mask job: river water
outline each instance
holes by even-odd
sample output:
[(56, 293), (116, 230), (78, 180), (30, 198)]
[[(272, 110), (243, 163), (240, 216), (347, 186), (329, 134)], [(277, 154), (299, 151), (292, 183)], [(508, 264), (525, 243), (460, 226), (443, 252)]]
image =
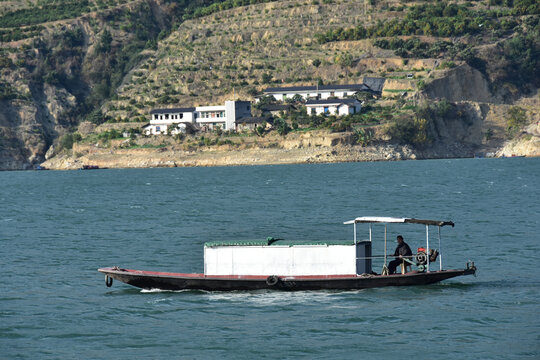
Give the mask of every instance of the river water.
[[(387, 359), (391, 358), (498, 359), (540, 359), (539, 253), (540, 213), (540, 159), (509, 159), (475, 159), (245, 167), (141, 169), (57, 172), (0, 172), (0, 253), (2, 276), (0, 299), (0, 359), (61, 359), (232, 358)], [(436, 285), (349, 291), (207, 293), (195, 291), (177, 292), (142, 291), (116, 281), (110, 289), (96, 268), (116, 265), (127, 268), (181, 272), (203, 272), (203, 242), (212, 240), (255, 239), (271, 236), (289, 239), (319, 240), (352, 238), (352, 227), (341, 223), (359, 216), (392, 216), (453, 220), (457, 226), (442, 228), (442, 251), (444, 268), (463, 268), (470, 259), (478, 266), (478, 276), (459, 277)], [(393, 225), (388, 228), (393, 252), (395, 235), (401, 233), (414, 250), (425, 241), (422, 225)], [(384, 227), (374, 227), (374, 253), (381, 254)], [(367, 229), (358, 228), (362, 238), (367, 236)], [(374, 270), (379, 272), (382, 264), (375, 262)]]

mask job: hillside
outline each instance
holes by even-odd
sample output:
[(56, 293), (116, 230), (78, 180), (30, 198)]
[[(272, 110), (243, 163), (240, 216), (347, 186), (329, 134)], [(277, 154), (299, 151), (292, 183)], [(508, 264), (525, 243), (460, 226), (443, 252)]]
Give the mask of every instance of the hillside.
[[(236, 1), (200, 2), (187, 9), (182, 1), (140, 1), (83, 2), (86, 7), (72, 13), (78, 17), (41, 23), (29, 23), (21, 32), (28, 38), (2, 42), (0, 89), (4, 95), (0, 115), (0, 168), (25, 168), (43, 161), (45, 153), (73, 156), (65, 136), (83, 145), (100, 135), (71, 136), (83, 119), (98, 123), (130, 123), (126, 128), (138, 128), (147, 121), (149, 109), (159, 107), (219, 104), (230, 98), (252, 99), (268, 86), (358, 83), (366, 76), (387, 77), (382, 99), (368, 99), (363, 117), (348, 120), (330, 119), (317, 122), (301, 117), (284, 119), (291, 124), (297, 122), (300, 128), (315, 128), (341, 132), (344, 137), (359, 131), (355, 123), (370, 125), (370, 144), (375, 145), (410, 145), (423, 157), (471, 156), (476, 152), (499, 152), (507, 141), (512, 150), (526, 148), (527, 155), (538, 155), (538, 135), (529, 126), (538, 122), (540, 104), (538, 96), (540, 47), (538, 18), (539, 6), (535, 1), (470, 1), (466, 2), (329, 0), (315, 1), (267, 1), (247, 6), (236, 6), (248, 2)], [(31, 3), (10, 1), (13, 7), (32, 9)], [(0, 17), (0, 26), (5, 26), (10, 10), (4, 10), (8, 14)]]
[(169, 31), (171, 27), (196, 7), (211, 3), (203, 0), (190, 1), (188, 5), (180, 5), (178, 1), (126, 0), (92, 1), (57, 0), (17, 1), (0, 1), (0, 169), (21, 169), (30, 168), (42, 162), (48, 149), (64, 134), (71, 132), (83, 119), (100, 114), (100, 106), (114, 94), (126, 74), (144, 58), (143, 49), (155, 47), (158, 39)]

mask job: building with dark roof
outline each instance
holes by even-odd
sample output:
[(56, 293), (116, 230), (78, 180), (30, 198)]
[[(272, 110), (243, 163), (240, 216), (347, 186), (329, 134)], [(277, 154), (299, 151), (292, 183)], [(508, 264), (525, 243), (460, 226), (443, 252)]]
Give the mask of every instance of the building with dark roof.
[(287, 113), (294, 109), (293, 105), (287, 104), (266, 104), (268, 105), (264, 105), (260, 106), (260, 109), (263, 114), (279, 115), (282, 112)]
[(364, 78), (364, 83), (370, 90), (372, 92), (378, 95), (382, 94), (382, 91), (386, 80), (385, 78), (365, 77)]
[(170, 126), (173, 126), (172, 134), (183, 132), (188, 128), (185, 124), (194, 124), (209, 129), (213, 129), (219, 127), (223, 130), (235, 130), (236, 126), (236, 120), (243, 117), (251, 117), (251, 103), (248, 101), (226, 101), (224, 105), (192, 107), (152, 109), (150, 113), (151, 117), (150, 123), (143, 128), (144, 133), (148, 135), (166, 134)]
[(370, 88), (363, 84), (345, 84), (343, 85), (324, 85), (304, 86), (282, 87), (274, 87), (268, 88), (263, 91), (263, 94), (267, 96), (272, 96), (279, 101), (284, 101), (293, 98), (296, 94), (307, 100), (311, 98), (318, 99), (326, 99), (331, 97), (344, 98), (355, 95), (357, 92), (366, 91), (370, 91)]
[(236, 131), (250, 130), (254, 130), (257, 126), (262, 124), (266, 122), (269, 125), (272, 121), (272, 117), (267, 116), (264, 116), (260, 117), (243, 117), (239, 119), (237, 119), (236, 124)]
[(269, 87), (262, 92), (266, 96), (272, 96), (279, 101), (284, 101), (298, 95), (306, 99), (324, 99), (336, 97), (337, 98), (345, 98), (354, 96), (359, 92), (369, 92), (380, 97), (386, 78), (365, 77), (363, 84), (347, 84), (325, 85), (302, 86), (280, 87)]

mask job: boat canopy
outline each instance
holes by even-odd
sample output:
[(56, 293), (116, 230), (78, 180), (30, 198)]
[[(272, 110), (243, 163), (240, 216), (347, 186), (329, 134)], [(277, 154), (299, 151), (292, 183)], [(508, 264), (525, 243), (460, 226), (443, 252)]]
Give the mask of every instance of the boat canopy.
[(344, 224), (369, 223), (412, 223), (428, 225), (433, 225), (441, 227), (442, 226), (449, 225), (454, 226), (454, 223), (451, 221), (429, 220), (424, 219), (406, 218), (384, 217), (359, 217), (349, 221), (344, 222)]
[(269, 237), (264, 240), (243, 240), (221, 241), (222, 240), (215, 241), (205, 242), (204, 247), (217, 247), (236, 246), (240, 247), (253, 246), (286, 246), (290, 247), (297, 246), (320, 246), (343, 245), (354, 245), (355, 243), (350, 240), (311, 240), (313, 241), (305, 240), (292, 240), (278, 239), (271, 237)]

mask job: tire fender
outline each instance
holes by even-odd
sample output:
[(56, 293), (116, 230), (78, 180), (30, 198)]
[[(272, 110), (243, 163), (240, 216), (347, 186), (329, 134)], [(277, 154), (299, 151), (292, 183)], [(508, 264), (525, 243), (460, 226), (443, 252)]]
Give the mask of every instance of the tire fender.
[(275, 286), (279, 281), (279, 277), (275, 275), (271, 275), (273, 276), (268, 276), (266, 280), (266, 284), (269, 286)]

